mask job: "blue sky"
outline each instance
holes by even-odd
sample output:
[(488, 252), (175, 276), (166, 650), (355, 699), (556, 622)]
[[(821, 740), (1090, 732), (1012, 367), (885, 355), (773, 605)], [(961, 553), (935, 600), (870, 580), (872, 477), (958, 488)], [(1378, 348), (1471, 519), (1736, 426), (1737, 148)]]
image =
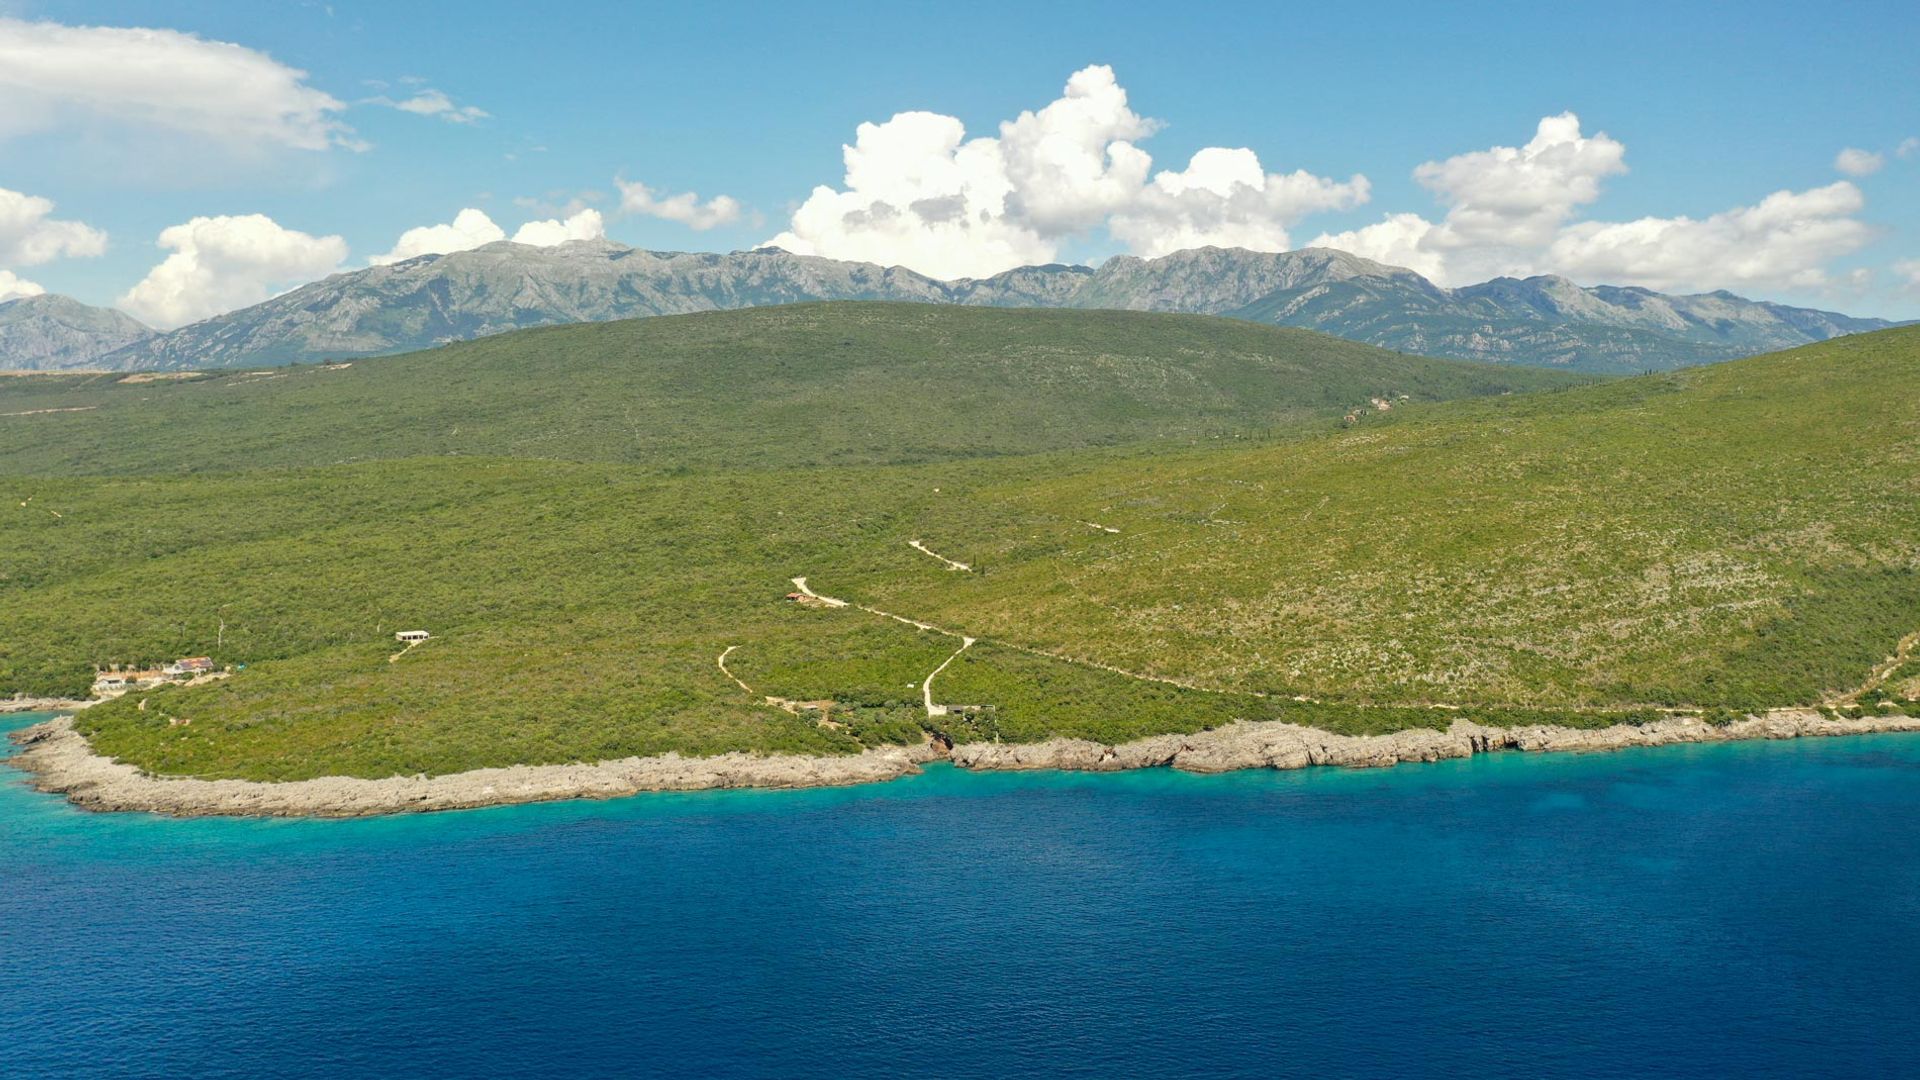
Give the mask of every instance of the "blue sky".
[[(279, 89), (320, 94), (340, 105), (316, 113), (330, 134), (253, 131), (239, 102), (229, 130), (182, 129), (162, 91), (129, 84), (122, 100), (81, 100), (102, 76), (49, 67), (48, 85), (0, 85), (0, 189), (55, 203), (40, 220), (82, 223), (105, 241), (15, 248), (0, 270), (84, 300), (186, 318), (389, 252), (404, 232), (476, 208), (510, 236), (524, 223), (595, 209), (609, 238), (651, 248), (733, 250), (788, 232), (791, 247), (905, 263), (946, 277), (1039, 252), (1071, 262), (1162, 250), (1187, 238), (1297, 247), (1321, 237), (1461, 283), (1497, 272), (1563, 272), (1587, 284), (1618, 280), (1683, 291), (1717, 288), (1883, 316), (1920, 317), (1920, 142), (1920, 82), (1913, 70), (1920, 4), (1577, 5), (1285, 4), (1138, 6), (1055, 4), (840, 4), (825, 13), (791, 5), (220, 3), (0, 3), (16, 26), (155, 28), (235, 46), (305, 75)], [(1059, 99), (1070, 76), (1092, 65), (1111, 67), (1098, 101), (1124, 90), (1123, 141), (1152, 158), (1137, 182), (1119, 176), (1110, 141), (1096, 145), (1095, 163), (1116, 170), (1063, 193), (1047, 170), (1012, 184), (1009, 217), (960, 233), (855, 232), (844, 213), (898, 198), (848, 182), (841, 152), (859, 125), (913, 109), (958, 118), (970, 139)], [(158, 247), (161, 231), (196, 220), (258, 214), (278, 229), (335, 242), (249, 263), (205, 235)], [(698, 192), (688, 224), (622, 206), (616, 178), (644, 184), (657, 196)], [(999, 214), (999, 189), (972, 174), (964, 199), (929, 180), (914, 205)], [(385, 106), (430, 92), (487, 114), (465, 124)], [(1579, 115), (1519, 166), (1483, 151), (1527, 147), (1543, 117)], [(202, 266), (124, 300), (167, 255), (198, 252)], [(1252, 150), (1254, 193), (1225, 187), (1251, 160), (1221, 155), (1187, 168), (1203, 148)], [(876, 148), (874, 166), (919, 175), (917, 151)], [(792, 216), (821, 184), (836, 196), (810, 205), (805, 229)], [(1846, 148), (1863, 151), (1850, 175), (1835, 167)], [(1289, 195), (1269, 178), (1309, 173)], [(75, 37), (75, 64), (103, 54)]]

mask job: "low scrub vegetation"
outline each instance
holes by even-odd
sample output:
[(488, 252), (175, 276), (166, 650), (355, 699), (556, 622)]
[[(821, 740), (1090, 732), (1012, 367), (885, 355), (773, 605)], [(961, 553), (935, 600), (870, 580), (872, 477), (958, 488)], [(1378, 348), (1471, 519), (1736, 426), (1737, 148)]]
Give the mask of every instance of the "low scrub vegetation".
[[(263, 779), (446, 772), (489, 765), (597, 760), (672, 751), (842, 753), (924, 737), (1025, 741), (1060, 735), (1111, 741), (1277, 718), (1355, 734), (1444, 725), (1458, 715), (1493, 724), (1638, 722), (1682, 708), (1723, 723), (1753, 708), (1823, 701), (1854, 689), (1920, 621), (1920, 401), (1904, 391), (1920, 372), (1920, 330), (1897, 330), (1672, 375), (1392, 410), (1345, 429), (1326, 416), (1275, 439), (1170, 439), (1117, 422), (1100, 431), (1116, 445), (1057, 446), (1051, 400), (1021, 389), (1028, 412), (979, 424), (1022, 439), (973, 448), (899, 435), (907, 464), (886, 464), (872, 448), (911, 426), (911, 401), (833, 391), (895, 427), (859, 428), (816, 401), (818, 442), (785, 465), (791, 431), (736, 430), (727, 449), (675, 428), (595, 448), (616, 413), (544, 399), (538, 409), (458, 384), (459, 368), (417, 358), (360, 362), (382, 389), (269, 402), (242, 385), (220, 404), (165, 406), (204, 442), (134, 423), (117, 451), (112, 425), (25, 436), (0, 419), (0, 693), (84, 696), (96, 668), (204, 655), (241, 670), (221, 682), (138, 693), (80, 714), (99, 749), (158, 772)], [(559, 330), (463, 345), (476, 363), (546, 365)], [(409, 428), (364, 395), (430, 399), (426, 378), (454, 380), (446, 413)], [(1920, 663), (1908, 662), (1858, 702), (1861, 710), (1914, 709)], [(819, 592), (933, 625), (930, 631), (865, 611), (786, 599), (802, 575)], [(979, 639), (934, 681), (935, 703), (986, 707), (926, 717), (924, 679), (959, 647), (958, 633)], [(331, 433), (301, 427), (304, 403), (362, 418)], [(249, 440), (285, 421), (301, 468)], [(815, 325), (805, 357), (869, 331)], [(449, 432), (470, 423), (491, 434), (450, 456)], [(395, 631), (419, 628), (435, 636), (396, 660)], [(718, 378), (690, 360), (658, 386)], [(955, 572), (907, 545), (913, 539), (973, 568)], [(1013, 384), (1029, 388), (1051, 377), (1044, 354)], [(219, 393), (225, 377), (170, 385), (168, 391)], [(59, 394), (163, 392), (62, 384)], [(770, 354), (788, 347), (788, 329), (754, 341)], [(938, 371), (937, 335), (914, 362)], [(982, 337), (960, 340), (976, 359), (992, 352)], [(353, 378), (294, 371), (276, 382)], [(831, 702), (823, 717), (782, 702)], [(1155, 425), (1188, 406), (1173, 395)]]

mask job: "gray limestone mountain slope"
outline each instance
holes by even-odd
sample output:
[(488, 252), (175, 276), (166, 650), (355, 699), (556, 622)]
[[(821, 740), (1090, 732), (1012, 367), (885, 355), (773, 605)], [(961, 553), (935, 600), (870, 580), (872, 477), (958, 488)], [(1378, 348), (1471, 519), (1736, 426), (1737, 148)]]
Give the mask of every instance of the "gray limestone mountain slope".
[(42, 294), (0, 302), (0, 369), (39, 371), (77, 370), (93, 367), (104, 355), (153, 336), (156, 332), (114, 309), (93, 307), (61, 295)]
[[(118, 370), (250, 367), (404, 352), (526, 327), (825, 300), (884, 300), (1015, 307), (1105, 308), (1207, 314), (1305, 328), (1406, 352), (1600, 372), (1674, 368), (1780, 349), (1894, 324), (1738, 298), (1725, 292), (1675, 297), (1637, 288), (1583, 287), (1561, 278), (1500, 279), (1458, 289), (1442, 288), (1417, 273), (1326, 248), (1277, 253), (1203, 247), (1152, 259), (1116, 256), (1096, 269), (1058, 264), (1017, 268), (988, 278), (939, 281), (903, 268), (798, 255), (772, 248), (723, 254), (654, 252), (596, 239), (540, 248), (506, 242), (333, 275), (251, 307), (162, 334), (131, 339), (93, 357), (97, 366)], [(0, 367), (26, 367), (13, 353), (0, 347)]]
[(407, 351), (528, 327), (740, 308), (816, 300), (883, 300), (1058, 307), (1087, 271), (1061, 266), (1016, 269), (984, 282), (940, 282), (902, 268), (795, 255), (772, 249), (725, 254), (652, 252), (601, 240), (537, 248), (504, 241), (474, 249), (333, 275), (257, 305), (186, 327), (116, 353), (113, 366), (123, 369), (256, 366)]

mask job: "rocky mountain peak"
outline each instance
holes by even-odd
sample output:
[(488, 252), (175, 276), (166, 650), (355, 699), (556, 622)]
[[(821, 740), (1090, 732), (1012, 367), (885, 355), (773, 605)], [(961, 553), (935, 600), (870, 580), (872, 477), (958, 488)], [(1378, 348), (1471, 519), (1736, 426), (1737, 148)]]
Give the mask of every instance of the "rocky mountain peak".
[(0, 370), (68, 370), (89, 368), (107, 354), (155, 335), (154, 331), (116, 309), (90, 306), (70, 297), (49, 293), (0, 302)]

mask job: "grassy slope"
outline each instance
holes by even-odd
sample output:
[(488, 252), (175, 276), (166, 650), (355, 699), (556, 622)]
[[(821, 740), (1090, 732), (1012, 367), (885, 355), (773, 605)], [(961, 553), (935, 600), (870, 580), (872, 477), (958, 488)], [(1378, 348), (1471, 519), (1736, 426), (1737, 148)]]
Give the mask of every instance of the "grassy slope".
[[(983, 572), (930, 578), (904, 562), (887, 576), (846, 581), (847, 590), (886, 607), (1151, 673), (1241, 689), (1382, 700), (1574, 705), (1636, 703), (1756, 706), (1808, 701), (1857, 677), (1920, 618), (1920, 402), (1904, 390), (1920, 372), (1920, 330), (1895, 330), (1727, 364), (1559, 394), (1448, 406), (1397, 422), (1292, 445), (1173, 456), (1036, 483), (994, 485), (915, 524), (930, 546)], [(1122, 528), (1118, 536), (1059, 522), (1077, 517)]]
[(139, 473), (321, 464), (426, 455), (471, 455), (618, 462), (658, 468), (750, 468), (929, 461), (1155, 440), (1186, 441), (1262, 433), (1335, 417), (1379, 394), (1430, 400), (1573, 385), (1581, 380), (1555, 373), (1425, 360), (1313, 333), (1216, 318), (1138, 313), (981, 309), (907, 304), (838, 302), (536, 329), (333, 369), (312, 366), (169, 382), (128, 381), (117, 376), (0, 379), (0, 415), (51, 408), (87, 411), (0, 416), (0, 470), (12, 473)]
[[(1201, 450), (1154, 447), (885, 466), (664, 475), (612, 463), (431, 457), (195, 476), (13, 478), (0, 509), (0, 689), (68, 689), (95, 664), (207, 652), (250, 669), (215, 687), (167, 690), (83, 713), (101, 748), (162, 771), (273, 778), (332, 773), (370, 775), (736, 747), (830, 752), (917, 734), (915, 684), (955, 643), (854, 611), (811, 611), (781, 602), (789, 577), (988, 638), (940, 677), (940, 700), (996, 703), (999, 713), (954, 735), (1027, 739), (1057, 732), (1110, 739), (1278, 715), (1354, 732), (1447, 721), (1424, 701), (1481, 702), (1480, 717), (1602, 723), (1612, 716), (1555, 709), (1678, 701), (1707, 706), (1788, 703), (1852, 683), (1920, 618), (1920, 402), (1902, 392), (1920, 368), (1920, 330), (1870, 335), (1724, 366), (1559, 393), (1398, 410), (1349, 430), (1277, 444)], [(749, 700), (713, 666), (727, 644), (733, 669), (762, 693), (845, 702), (849, 730), (829, 731)], [(1220, 687), (1228, 694), (1174, 689), (1022, 652), (1030, 645)], [(391, 632), (402, 625), (433, 628), (436, 641), (390, 665)], [(980, 568), (953, 574), (905, 545), (914, 537)], [(1326, 696), (1314, 705), (1252, 695), (1276, 690)]]

